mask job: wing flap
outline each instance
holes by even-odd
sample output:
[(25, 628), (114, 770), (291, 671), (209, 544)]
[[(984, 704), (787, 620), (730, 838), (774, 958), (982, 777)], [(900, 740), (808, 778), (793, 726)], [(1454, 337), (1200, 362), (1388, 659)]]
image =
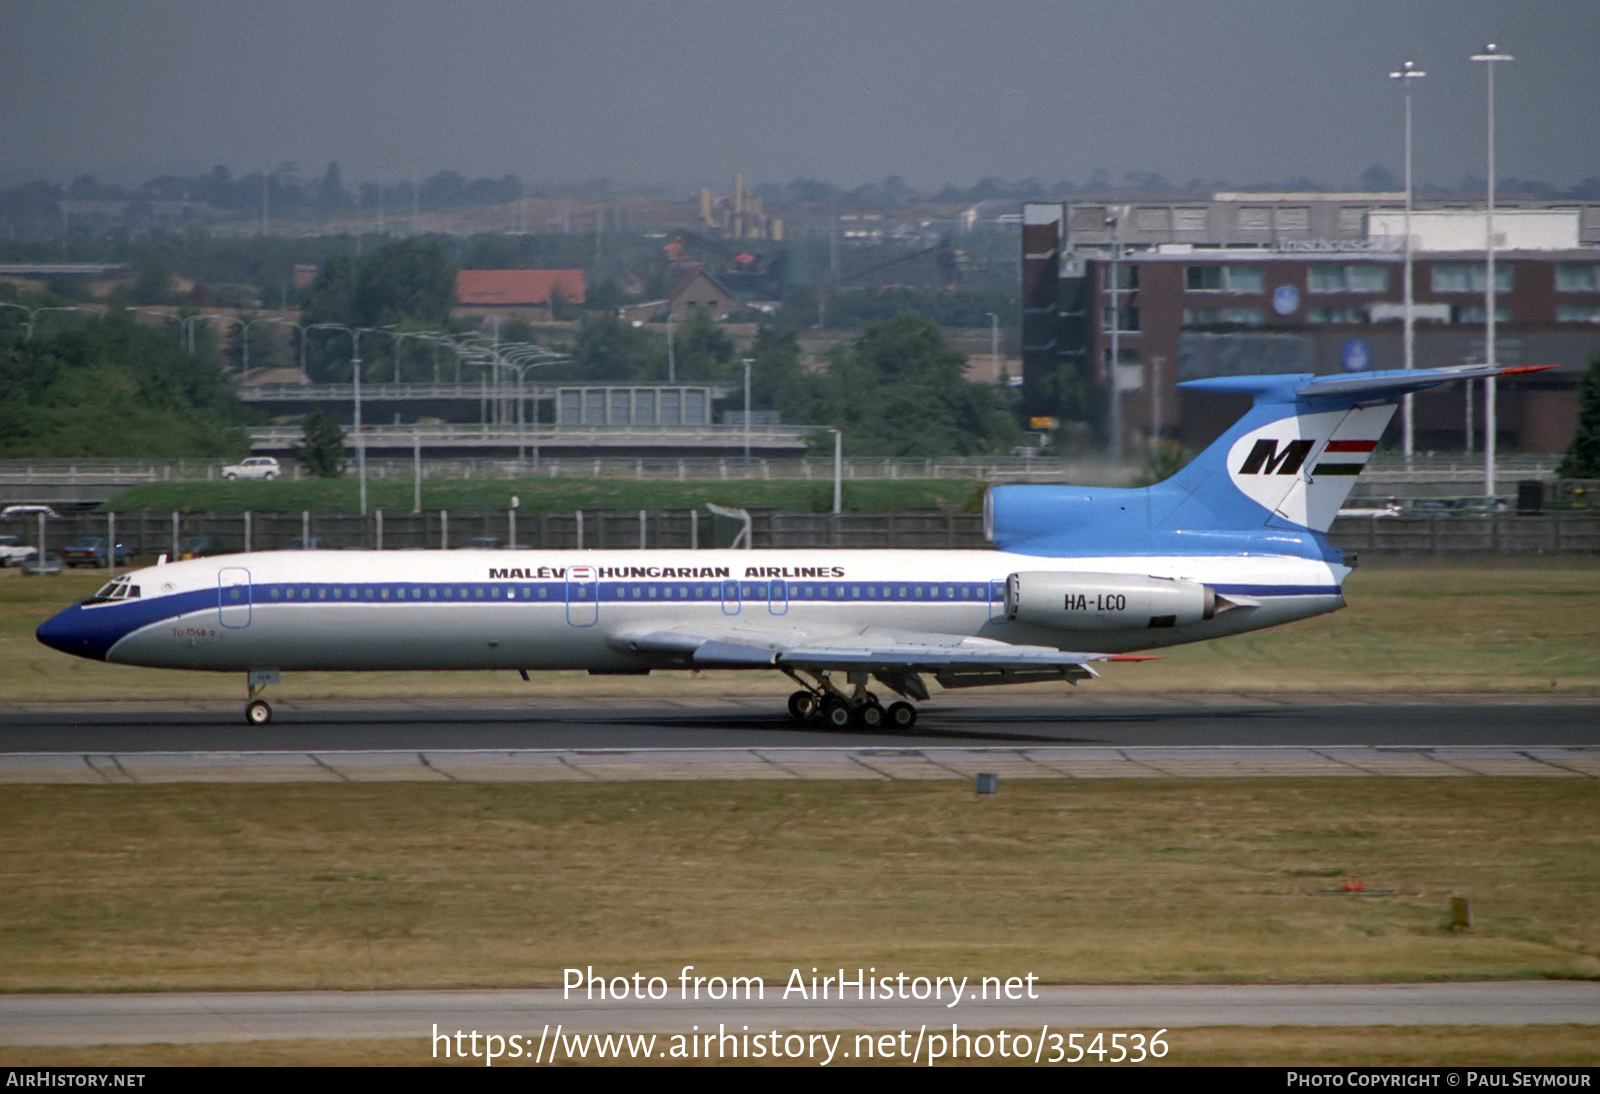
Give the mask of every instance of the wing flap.
[(883, 674), (929, 672), (941, 678), (1043, 674), (1043, 678), (1086, 678), (1096, 675), (1089, 664), (1095, 662), (1150, 659), (1140, 655), (1066, 651), (1047, 646), (1021, 645), (961, 635), (869, 629), (860, 633), (813, 636), (790, 631), (769, 633), (731, 629), (718, 633), (665, 628), (614, 634), (610, 640), (616, 648), (642, 654), (670, 665), (701, 668), (747, 668), (766, 667), (812, 670), (856, 670)]

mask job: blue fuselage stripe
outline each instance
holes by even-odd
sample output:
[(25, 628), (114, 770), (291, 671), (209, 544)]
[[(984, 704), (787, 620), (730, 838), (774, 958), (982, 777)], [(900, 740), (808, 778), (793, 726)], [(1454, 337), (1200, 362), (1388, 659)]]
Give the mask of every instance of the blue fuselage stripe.
[[(102, 660), (119, 640), (151, 624), (221, 609), (234, 611), (233, 626), (249, 626), (249, 617), (264, 610), (299, 606), (378, 605), (413, 605), (479, 607), (492, 604), (551, 605), (598, 602), (634, 605), (749, 604), (753, 606), (840, 605), (865, 602), (937, 604), (1000, 604), (1005, 596), (1003, 581), (750, 580), (729, 578), (713, 580), (480, 582), (281, 582), (198, 590), (115, 602), (81, 604), (58, 614), (39, 628), (39, 639), (65, 651)], [(1214, 584), (1218, 594), (1264, 597), (1337, 596), (1338, 585)], [(223, 626), (230, 625), (227, 616), (218, 616)]]

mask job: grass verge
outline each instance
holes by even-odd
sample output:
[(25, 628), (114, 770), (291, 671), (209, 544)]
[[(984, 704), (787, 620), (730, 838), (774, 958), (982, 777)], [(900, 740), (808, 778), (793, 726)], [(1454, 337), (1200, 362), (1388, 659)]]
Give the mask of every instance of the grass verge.
[[(1392, 780), (1009, 781), (994, 799), (976, 799), (966, 784), (729, 783), (11, 787), (0, 800), (0, 991), (73, 991), (556, 986), (568, 967), (675, 977), (686, 963), (707, 975), (756, 976), (777, 987), (796, 969), (874, 968), (881, 974), (1038, 976), (1042, 983), (1387, 981), (1600, 977), (1600, 786), (1591, 780), (1447, 779)], [(1449, 899), (1470, 897), (1477, 925), (1466, 933), (1448, 929)], [(1382, 895), (1346, 895), (1339, 882), (1352, 871)]]

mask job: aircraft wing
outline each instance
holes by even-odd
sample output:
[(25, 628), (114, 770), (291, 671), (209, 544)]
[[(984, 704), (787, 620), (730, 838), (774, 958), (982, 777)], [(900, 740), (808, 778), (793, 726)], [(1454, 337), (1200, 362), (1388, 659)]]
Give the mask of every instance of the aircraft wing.
[(872, 673), (894, 690), (926, 696), (916, 674), (931, 673), (945, 688), (1050, 679), (1075, 681), (1096, 676), (1091, 662), (1147, 660), (1151, 656), (1064, 651), (1049, 646), (1021, 645), (962, 635), (869, 628), (856, 633), (810, 634), (798, 631), (729, 630), (715, 633), (690, 629), (666, 628), (619, 632), (610, 639), (617, 648), (658, 657), (672, 667), (733, 668), (767, 667), (810, 671), (859, 671)]

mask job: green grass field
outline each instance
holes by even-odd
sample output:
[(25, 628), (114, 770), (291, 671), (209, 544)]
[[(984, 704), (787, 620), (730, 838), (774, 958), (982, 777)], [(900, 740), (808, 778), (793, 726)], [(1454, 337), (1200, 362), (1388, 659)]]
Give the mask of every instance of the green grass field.
[[(577, 509), (649, 510), (702, 509), (709, 502), (725, 506), (799, 513), (832, 511), (832, 480), (607, 481), (533, 478), (424, 481), (422, 508), (472, 512), (482, 510), (463, 490), (495, 509), (506, 509), (513, 494), (519, 496), (521, 512), (570, 512)], [(358, 512), (358, 482), (350, 476), (329, 480), (159, 483), (134, 487), (102, 506), (101, 510), (172, 512)], [(844, 483), (843, 502), (847, 511), (886, 512), (920, 509), (978, 512), (984, 485), (956, 480), (858, 480)], [(393, 512), (411, 512), (415, 489), (411, 478), (368, 479), (368, 507)]]
[[(1600, 977), (1600, 785), (1585, 779), (1006, 780), (993, 799), (977, 798), (965, 782), (249, 785), (9, 786), (0, 802), (0, 991), (559, 986), (565, 967), (675, 977), (682, 966), (782, 984), (793, 968), (865, 967), (921, 975), (1038, 976), (1041, 983), (1382, 981)], [(1476, 924), (1468, 933), (1448, 928), (1449, 899), (1471, 898)], [(1351, 896), (1338, 889), (1349, 872), (1389, 895)]]

